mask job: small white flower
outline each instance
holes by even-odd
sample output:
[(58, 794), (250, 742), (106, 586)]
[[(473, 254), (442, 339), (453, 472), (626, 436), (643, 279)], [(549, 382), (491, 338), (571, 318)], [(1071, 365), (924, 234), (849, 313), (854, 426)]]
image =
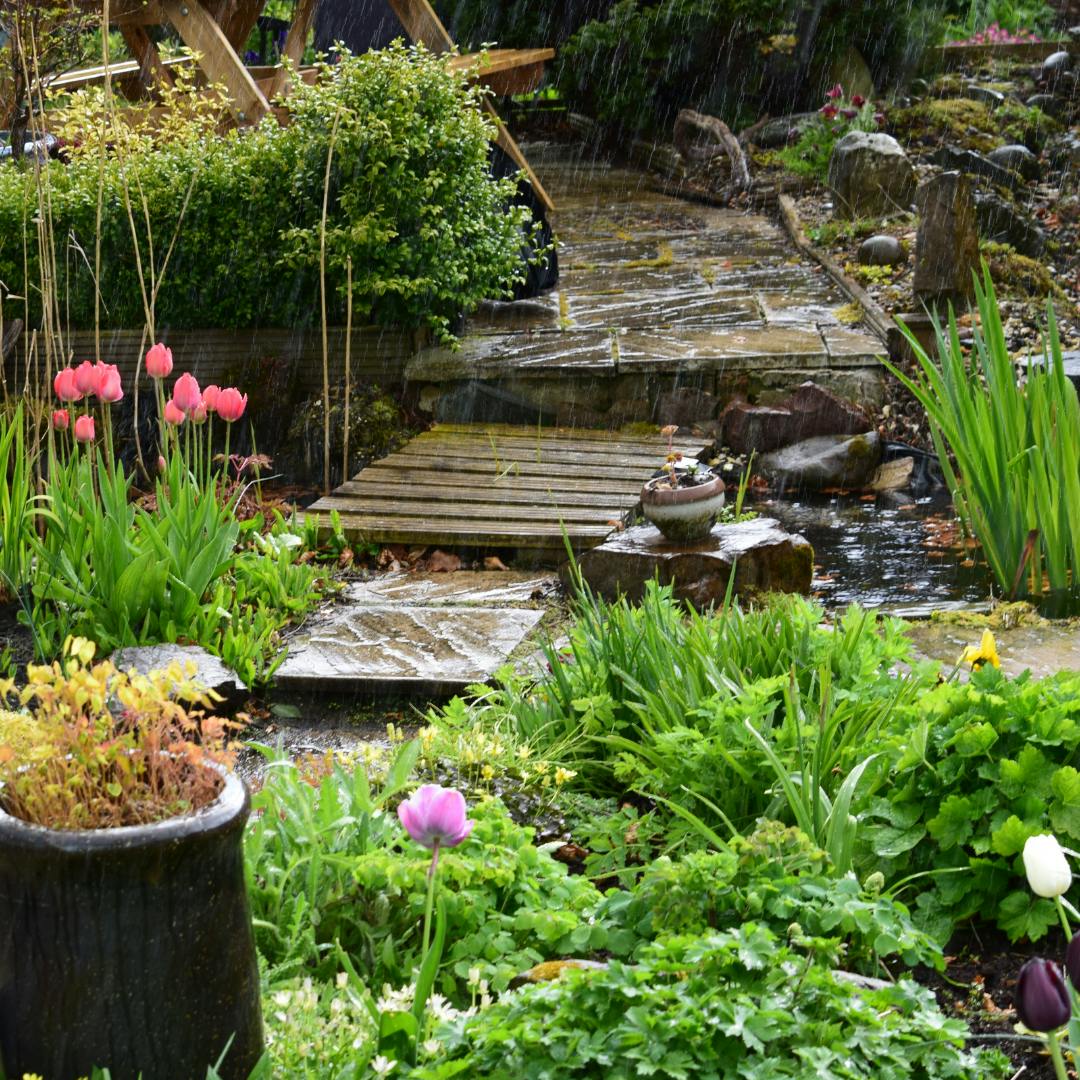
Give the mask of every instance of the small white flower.
[(339, 972), (336, 976), (336, 985), (338, 989), (345, 989), (348, 985), (349, 977), (347, 972)]
[(422, 1049), (427, 1056), (432, 1057), (436, 1055), (441, 1049), (442, 1045), (438, 1039), (432, 1038), (422, 1042)]
[(1072, 882), (1072, 874), (1063, 850), (1054, 836), (1046, 834), (1029, 837), (1023, 849), (1023, 859), (1025, 870), (1030, 888), (1038, 896), (1052, 899), (1062, 895), (1068, 890)]
[(388, 1059), (383, 1055), (379, 1055), (370, 1063), (373, 1071), (380, 1077), (386, 1076), (396, 1068), (396, 1061)]

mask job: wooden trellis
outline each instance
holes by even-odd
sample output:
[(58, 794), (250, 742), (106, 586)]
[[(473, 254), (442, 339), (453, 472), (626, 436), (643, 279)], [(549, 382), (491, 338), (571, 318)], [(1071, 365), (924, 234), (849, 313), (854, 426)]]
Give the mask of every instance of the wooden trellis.
[[(123, 92), (133, 98), (173, 82), (173, 67), (187, 60), (163, 60), (147, 28), (156, 25), (170, 25), (197, 58), (200, 69), (208, 82), (226, 87), (231, 113), (238, 124), (255, 124), (272, 110), (271, 101), (288, 92), (288, 71), (283, 64), (272, 68), (246, 68), (240, 54), (265, 4), (265, 0), (111, 0), (110, 21), (121, 32), (134, 60), (111, 66), (109, 74)], [(458, 56), (450, 64), (463, 70), (475, 67), (476, 77), (499, 94), (523, 93), (538, 86), (545, 63), (555, 55), (552, 49), (499, 49), (477, 56)], [(427, 0), (387, 0), (409, 38), (438, 54), (454, 51), (454, 41)], [(298, 69), (320, 0), (299, 0), (281, 55)], [(496, 142), (524, 172), (540, 201), (550, 211), (555, 207), (489, 100), (484, 104), (497, 126)], [(106, 73), (101, 67), (68, 73), (53, 82), (54, 87), (70, 90), (103, 80)], [(83, 0), (88, 9), (100, 10), (100, 0)]]

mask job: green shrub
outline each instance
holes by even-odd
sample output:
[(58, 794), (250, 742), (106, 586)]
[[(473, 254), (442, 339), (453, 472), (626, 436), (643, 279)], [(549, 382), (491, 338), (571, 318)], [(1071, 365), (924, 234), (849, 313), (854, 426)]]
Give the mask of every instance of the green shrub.
[[(102, 292), (104, 326), (142, 326), (144, 309), (125, 192), (129, 191), (144, 273), (162, 267), (169, 244), (177, 237), (155, 304), (157, 327), (229, 327), (309, 325), (319, 320), (318, 258), (326, 162), (333, 142), (327, 229), (327, 267), (332, 319), (343, 321), (346, 259), (353, 259), (355, 320), (429, 327), (444, 334), (452, 319), (484, 298), (503, 295), (520, 268), (521, 233), (529, 211), (505, 207), (515, 182), (491, 180), (487, 163), (490, 124), (476, 107), (479, 91), (469, 88), (434, 55), (398, 46), (324, 66), (318, 85), (296, 84), (290, 98), (291, 124), (283, 128), (270, 116), (251, 131), (219, 135), (207, 121), (176, 125), (171, 136), (132, 136), (125, 154), (109, 156), (103, 169)], [(50, 163), (47, 172), (53, 231), (63, 248), (57, 256), (59, 306), (77, 328), (94, 325), (93, 261), (100, 162), (90, 137), (70, 164)], [(40, 279), (37, 237), (33, 224), (38, 208), (37, 182), (32, 168), (0, 168), (0, 279), (11, 293), (34, 297)], [(90, 132), (93, 98), (71, 109)], [(153, 259), (143, 216), (148, 218), (154, 251)]]
[[(421, 952), (420, 934), (430, 858), (409, 841), (389, 808), (417, 762), (418, 746), (409, 743), (390, 772), (393, 779), (371, 790), (363, 766), (349, 774), (338, 768), (315, 788), (287, 761), (274, 762), (255, 804), (261, 814), (252, 827), (245, 849), (258, 948), (277, 978), (301, 971), (328, 979), (338, 974), (343, 954), (369, 986), (407, 984)], [(478, 966), (494, 991), (505, 989), (512, 977), (543, 959), (592, 951), (604, 947), (604, 928), (588, 924), (584, 915), (600, 898), (588, 879), (568, 876), (565, 866), (531, 844), (532, 831), (514, 824), (497, 799), (469, 806), (476, 825), (468, 841), (440, 853), (440, 897), (449, 920), (440, 989), (455, 1001), (468, 1000), (465, 990), (469, 969)]]
[(651, 864), (633, 889), (608, 892), (595, 917), (608, 928), (608, 950), (618, 956), (640, 956), (648, 943), (666, 935), (700, 933), (710, 930), (732, 930), (749, 921), (765, 925), (780, 938), (794, 925), (811, 937), (834, 938), (844, 946), (845, 967), (876, 975), (880, 957), (899, 955), (909, 967), (920, 963), (942, 967), (940, 948), (924, 933), (916, 929), (904, 905), (864, 889), (851, 873), (839, 878), (832, 870), (825, 852), (815, 847), (800, 831), (766, 821), (748, 837), (734, 839), (728, 851), (689, 853), (677, 862), (664, 857)]
[(1029, 835), (1053, 831), (1066, 846), (1080, 844), (1080, 677), (1066, 673), (1038, 681), (1025, 675), (1012, 681), (988, 665), (964, 685), (944, 684), (898, 716), (890, 751), (894, 766), (887, 795), (871, 805), (866, 833), (878, 864), (892, 883), (914, 879), (917, 919), (945, 942), (957, 923), (975, 916), (997, 924), (1013, 938), (1041, 938), (1057, 920), (1054, 904), (1033, 895), (1026, 885), (1020, 854)]
[(444, 1080), (455, 1076), (557, 1080), (581, 1077), (632, 1080), (645, 1076), (692, 1080), (773, 1080), (781, 1076), (824, 1080), (871, 1076), (878, 1080), (986, 1079), (1009, 1075), (1008, 1062), (996, 1052), (966, 1052), (964, 1023), (942, 1016), (931, 992), (906, 979), (882, 990), (864, 991), (837, 977), (831, 968), (840, 958), (827, 942), (805, 937), (789, 943), (763, 926), (750, 922), (734, 930), (665, 939), (647, 947), (634, 966), (613, 960), (606, 970), (568, 971), (557, 982), (521, 989), (473, 1017), (457, 1020), (440, 1030), (450, 1060), (414, 1070), (414, 1080)]

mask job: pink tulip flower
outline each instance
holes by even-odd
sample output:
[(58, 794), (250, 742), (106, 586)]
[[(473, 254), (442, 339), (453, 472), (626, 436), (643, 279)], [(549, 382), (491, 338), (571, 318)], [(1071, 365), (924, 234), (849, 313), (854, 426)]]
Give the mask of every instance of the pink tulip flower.
[(74, 384), (81, 395), (87, 395), (94, 392), (97, 384), (97, 375), (94, 364), (88, 360), (81, 363), (74, 371)]
[(146, 372), (153, 378), (158, 379), (167, 377), (173, 369), (173, 360), (171, 350), (161, 343), (157, 343), (148, 350), (145, 359)]
[(185, 413), (172, 398), (165, 404), (164, 417), (166, 423), (176, 426), (182, 425), (186, 417)]
[(122, 399), (124, 395), (122, 390), (120, 374), (116, 365), (101, 363), (95, 369), (96, 381), (94, 391), (99, 400), (106, 403), (113, 403)]
[(408, 800), (402, 802), (398, 808), (399, 819), (412, 839), (428, 849), (457, 846), (471, 834), (475, 822), (467, 818), (465, 799), (459, 791), (431, 784), (422, 785)]
[(208, 410), (204, 400), (190, 413), (193, 423), (198, 424), (203, 424), (207, 421)]
[(173, 399), (177, 407), (188, 413), (193, 412), (202, 402), (202, 395), (196, 379), (189, 373), (184, 373), (176, 381), (174, 386)]
[(241, 395), (237, 388), (227, 388), (220, 391), (217, 397), (215, 405), (216, 411), (223, 420), (230, 422), (237, 420), (244, 414), (248, 400), (247, 394)]
[(94, 418), (88, 415), (82, 415), (77, 418), (75, 422), (74, 431), (76, 440), (80, 442), (87, 443), (92, 442), (95, 437), (95, 423)]
[(208, 412), (212, 413), (216, 411), (217, 401), (222, 389), (215, 384), (211, 384), (204, 389), (203, 394), (203, 401)]
[(54, 379), (54, 391), (60, 400), (66, 402), (72, 402), (80, 400), (84, 394), (77, 389), (75, 378), (75, 371), (69, 367), (58, 372)]
[(166, 471), (167, 465), (166, 461), (163, 455), (159, 455), (157, 461), (157, 466), (159, 473), (163, 473)]
[(55, 430), (68, 430), (70, 423), (70, 416), (67, 409), (61, 409), (53, 412), (51, 420), (52, 426)]
[(835, 101), (841, 99), (843, 96), (843, 90), (842, 85), (838, 83), (833, 86), (824, 96), (831, 101)]

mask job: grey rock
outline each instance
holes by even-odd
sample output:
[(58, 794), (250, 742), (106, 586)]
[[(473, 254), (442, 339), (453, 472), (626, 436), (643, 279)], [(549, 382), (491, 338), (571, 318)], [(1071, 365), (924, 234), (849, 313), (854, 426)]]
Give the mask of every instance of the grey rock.
[(816, 112), (794, 114), (771, 120), (762, 127), (753, 138), (753, 143), (763, 149), (773, 149), (785, 146), (791, 141), (792, 132), (797, 136), (802, 130), (811, 125), (817, 120), (818, 116)]
[(814, 490), (826, 488), (841, 488), (856, 489), (864, 487), (871, 479), (881, 459), (881, 444), (877, 431), (869, 431), (855, 436), (820, 436), (806, 440), (764, 456), (759, 463), (760, 470), (780, 489), (795, 488)]
[[(735, 524), (715, 526), (707, 539), (695, 545), (671, 545), (650, 525), (632, 527), (585, 553), (579, 560), (580, 572), (593, 591), (610, 600), (622, 595), (635, 602), (643, 595), (647, 583), (657, 576), (662, 584), (672, 584), (676, 598), (688, 602), (700, 610), (723, 601), (734, 565), (734, 590), (743, 597), (766, 592), (809, 592), (813, 567), (813, 549), (803, 537), (786, 532), (774, 519), (761, 518)], [(562, 569), (564, 581), (569, 580), (569, 568)]]
[(901, 242), (896, 238), (887, 234), (879, 234), (869, 237), (863, 241), (858, 250), (857, 257), (859, 264), (878, 266), (896, 266), (905, 264), (907, 260), (907, 255)]
[(119, 670), (126, 671), (133, 670), (144, 675), (157, 670), (163, 670), (175, 661), (186, 669), (188, 664), (194, 665), (194, 678), (206, 688), (218, 694), (228, 703), (234, 703), (246, 693), (247, 689), (239, 677), (216, 656), (198, 646), (163, 643), (154, 645), (125, 647), (113, 653), (112, 661)]
[(1011, 189), (1018, 187), (1021, 181), (1021, 176), (1007, 167), (973, 151), (944, 146), (935, 151), (930, 157), (931, 162), (947, 170), (954, 170), (986, 178), (992, 182)]
[(964, 96), (970, 99), (986, 104), (992, 109), (996, 108), (1005, 103), (1006, 98), (1003, 93), (988, 87), (976, 85), (970, 85), (965, 89)]
[(1068, 51), (1062, 50), (1053, 53), (1044, 60), (1041, 67), (1041, 77), (1052, 81), (1063, 73), (1071, 71), (1073, 67), (1073, 59)]
[(914, 198), (916, 183), (913, 166), (899, 143), (887, 134), (853, 131), (841, 138), (834, 147), (828, 169), (828, 185), (836, 197), (838, 214), (849, 216), (876, 216), (908, 210)]
[(1011, 144), (994, 149), (986, 155), (988, 161), (1009, 170), (1018, 173), (1026, 179), (1034, 179), (1038, 177), (1040, 171), (1038, 157), (1027, 147), (1021, 144)]
[(973, 289), (972, 273), (978, 265), (978, 230), (970, 180), (960, 172), (944, 172), (922, 184), (917, 193), (918, 219), (913, 290), (917, 299), (929, 305), (951, 303), (958, 305), (971, 296)]
[(1065, 350), (1062, 357), (1065, 376), (1070, 379), (1080, 395), (1080, 350)]
[(1064, 111), (1064, 104), (1051, 94), (1043, 93), (1038, 93), (1026, 98), (1025, 105), (1029, 108), (1038, 108), (1050, 116), (1060, 118)]
[(1045, 233), (1033, 220), (999, 196), (988, 192), (978, 192), (975, 197), (975, 211), (980, 235), (990, 241), (1012, 245), (1018, 252), (1033, 258), (1040, 257), (1045, 247)]

